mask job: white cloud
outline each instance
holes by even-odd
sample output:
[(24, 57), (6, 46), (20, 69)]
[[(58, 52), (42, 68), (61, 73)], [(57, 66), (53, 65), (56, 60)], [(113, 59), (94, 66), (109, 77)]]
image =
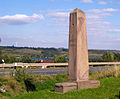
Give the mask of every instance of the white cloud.
[(55, 9), (53, 10), (46, 10), (45, 12), (49, 13), (54, 12), (66, 12), (69, 11), (67, 12), (72, 11), (75, 9)]
[(2, 17), (0, 17), (0, 23), (4, 24), (13, 25), (20, 25), (33, 23), (37, 22), (39, 20), (43, 20), (44, 18), (42, 15), (34, 14), (32, 16), (28, 16), (23, 14), (18, 14), (11, 16), (7, 15)]
[(71, 9), (59, 9), (55, 10), (51, 10), (47, 11), (46, 17), (50, 18), (50, 22), (51, 21), (49, 25), (52, 24), (50, 25), (63, 26), (68, 26), (69, 22), (68, 24), (69, 19), (68, 21), (69, 17), (69, 13), (73, 10)]
[(69, 31), (56, 31), (61, 34), (69, 35)]
[(120, 49), (120, 47), (118, 46), (120, 42), (120, 39), (116, 37), (112, 37), (107, 35), (108, 36), (102, 35), (97, 36), (99, 35), (91, 35), (93, 36), (88, 36), (88, 47), (91, 49), (96, 48), (94, 49), (99, 49), (97, 48), (102, 49)]
[(69, 15), (69, 13), (65, 12), (55, 12), (51, 13), (48, 13), (47, 16), (52, 17), (68, 17)]
[(109, 22), (104, 22), (100, 20), (89, 19), (87, 22), (87, 27), (88, 35), (93, 35), (91, 36), (96, 35), (102, 35), (100, 34), (104, 35), (106, 32), (109, 27), (110, 29), (111, 23)]
[(106, 25), (111, 25), (111, 23), (109, 22), (102, 22)]
[(106, 5), (108, 3), (104, 1), (100, 1), (99, 4), (102, 5)]
[(51, 24), (51, 23), (46, 25), (53, 27), (55, 26), (60, 27), (68, 27), (69, 25), (70, 24), (61, 23), (57, 23)]
[(69, 13), (65, 12), (55, 12), (47, 14), (48, 17), (51, 18), (52, 23), (61, 24), (69, 22), (68, 21), (68, 19)]
[(120, 11), (120, 9), (108, 8), (106, 9), (96, 9), (88, 10), (88, 12), (93, 13), (98, 13), (111, 12), (115, 12)]
[(47, 12), (46, 16), (53, 18), (57, 17), (57, 18), (61, 17), (65, 17), (65, 18), (69, 16), (69, 13), (74, 9), (57, 9), (55, 10), (47, 10)]
[(17, 47), (22, 47), (20, 46), (24, 47), (28, 46), (26, 47), (57, 47), (55, 48), (64, 47), (68, 45), (63, 41), (65, 40), (60, 40), (62, 41), (58, 40), (54, 41), (53, 39), (53, 41), (49, 39), (50, 40), (43, 38), (44, 39), (39, 39), (33, 36), (29, 36), (25, 37), (21, 36), (13, 36), (5, 35), (1, 35), (2, 42), (0, 44), (2, 46), (9, 46), (16, 45), (17, 42)]
[(112, 27), (114, 27), (112, 23), (104, 21), (106, 17), (108, 21), (109, 19), (108, 15), (109, 16), (111, 16), (114, 14), (111, 12), (115, 12), (120, 11), (119, 9), (109, 8), (105, 9), (96, 9), (88, 10), (87, 13), (88, 11), (87, 16), (87, 23), (88, 39), (88, 44), (89, 46), (87, 47), (92, 48), (112, 48), (116, 49), (120, 48), (117, 46), (120, 42), (120, 40), (117, 40), (115, 35), (113, 40), (111, 37), (108, 37), (115, 34), (113, 33), (120, 33), (120, 29), (116, 29)]
[[(112, 24), (109, 22), (105, 22), (101, 20), (109, 16), (113, 16), (112, 15), (111, 13), (97, 13), (98, 14), (94, 13), (96, 14), (88, 13), (86, 17), (87, 17), (87, 21), (88, 27), (87, 25), (88, 29), (88, 33), (91, 33), (89, 34), (94, 33), (92, 34), (97, 33), (101, 33), (106, 32), (106, 29)], [(58, 26), (56, 27), (60, 26), (64, 26), (63, 27), (67, 26), (68, 29), (69, 23), (69, 12), (70, 14), (71, 10), (70, 11), (66, 10), (51, 10), (53, 11), (48, 11), (47, 16), (48, 17), (53, 21), (50, 22), (52, 23), (48, 25), (51, 26)], [(66, 32), (61, 32), (61, 34), (66, 34)], [(99, 12), (99, 10), (97, 11)]]
[(92, 0), (82, 0), (83, 3), (92, 3), (94, 1)]
[(95, 19), (93, 20), (98, 19), (98, 20), (104, 18), (105, 18), (109, 16), (113, 16), (112, 15), (111, 13), (101, 13), (99, 14), (87, 14), (87, 19)]
[(99, 9), (91, 9), (93, 10), (88, 10), (88, 12), (96, 13), (100, 13), (102, 11)]
[[(105, 21), (105, 18), (110, 18), (108, 17), (113, 15), (112, 12), (115, 12), (120, 10), (118, 9), (111, 8), (107, 8), (105, 9), (95, 9), (89, 10), (86, 14), (87, 21), (85, 22), (87, 22), (87, 26), (88, 38), (89, 48), (96, 48), (94, 47), (99, 48), (111, 48), (112, 43), (113, 45), (113, 39), (111, 39), (112, 41), (110, 42), (108, 42), (107, 40), (103, 40), (105, 39), (109, 37), (106, 37), (112, 33), (118, 32), (120, 31), (115, 29), (113, 30), (109, 30), (113, 25), (112, 23)], [(68, 29), (69, 21), (69, 12), (70, 14), (71, 10), (70, 11), (66, 10), (52, 10), (47, 13), (47, 17), (48, 17), (53, 20), (52, 21), (51, 23), (55, 25), (56, 25), (58, 30), (57, 29), (56, 33), (60, 33), (62, 35), (68, 35), (69, 33), (67, 29)], [(65, 27), (66, 24), (67, 28), (66, 30), (60, 30), (59, 31), (58, 26), (62, 27), (61, 26)], [(114, 43), (116, 42), (118, 41), (114, 41)], [(105, 42), (104, 44), (102, 43)]]
[(120, 9), (108, 8), (107, 9), (103, 9), (104, 12), (113, 12), (120, 11)]
[(120, 29), (113, 29), (109, 30), (106, 31), (110, 32), (115, 33), (120, 33)]

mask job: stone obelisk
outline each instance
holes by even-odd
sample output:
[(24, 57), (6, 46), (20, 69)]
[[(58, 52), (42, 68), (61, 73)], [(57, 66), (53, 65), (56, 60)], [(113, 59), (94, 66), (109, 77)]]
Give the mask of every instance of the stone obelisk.
[(77, 8), (71, 13), (70, 14), (69, 32), (69, 80), (72, 81), (78, 81), (76, 82), (83, 80), (88, 80), (89, 67), (88, 64), (88, 54), (87, 39), (87, 35), (86, 20), (86, 16), (84, 12)]
[(69, 31), (69, 67), (68, 65), (69, 74), (68, 76), (69, 82), (61, 83), (56, 83), (55, 86), (55, 91), (58, 92), (62, 92), (62, 93), (73, 90), (79, 89), (96, 88), (100, 86), (100, 82), (96, 80), (89, 80), (89, 71), (88, 58), (88, 54), (87, 39), (87, 35), (86, 20), (86, 16), (84, 12), (77, 8), (72, 12), (71, 11), (70, 16)]

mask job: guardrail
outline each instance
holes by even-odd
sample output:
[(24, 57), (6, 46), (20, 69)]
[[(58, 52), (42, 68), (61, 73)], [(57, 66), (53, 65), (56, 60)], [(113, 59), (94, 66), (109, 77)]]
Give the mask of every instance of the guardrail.
[(36, 67), (47, 68), (49, 65), (49, 67), (52, 66), (68, 66), (68, 63), (17, 63), (17, 64), (16, 66), (14, 62), (13, 64), (0, 64), (0, 67), (15, 67), (13, 66), (22, 67)]
[[(14, 64), (0, 64), (0, 68), (5, 67), (15, 67), (13, 66), (21, 67), (25, 67), (23, 66), (30, 67), (36, 67), (47, 68), (49, 65), (49, 67), (56, 66), (54, 67), (61, 66), (68, 66), (68, 63), (18, 63), (16, 64), (18, 65), (14, 65), (17, 63), (13, 63)], [(104, 65), (120, 65), (120, 62), (91, 62), (90, 61), (89, 66), (99, 65), (97, 66)]]
[(93, 65), (91, 66), (98, 65), (120, 65), (120, 62), (89, 62), (89, 65)]

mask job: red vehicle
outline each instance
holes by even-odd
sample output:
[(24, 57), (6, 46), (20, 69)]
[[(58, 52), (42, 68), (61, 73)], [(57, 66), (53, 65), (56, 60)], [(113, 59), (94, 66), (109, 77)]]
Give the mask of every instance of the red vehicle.
[(41, 60), (40, 63), (54, 63), (54, 61), (52, 60)]

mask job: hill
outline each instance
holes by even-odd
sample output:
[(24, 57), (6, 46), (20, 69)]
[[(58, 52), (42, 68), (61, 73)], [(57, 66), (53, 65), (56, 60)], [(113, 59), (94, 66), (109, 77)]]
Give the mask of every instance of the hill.
[[(55, 55), (59, 56), (63, 55), (68, 56), (68, 49), (62, 48), (41, 48), (27, 47), (21, 47), (7, 46), (0, 46), (1, 52), (2, 50), (3, 55), (15, 56), (19, 57), (20, 56), (26, 56), (38, 58), (42, 57), (40, 58), (47, 57), (54, 57)], [(104, 50), (90, 49), (88, 50), (89, 54), (89, 57), (99, 57), (103, 55), (105, 53), (111, 52), (115, 53), (119, 53), (120, 51), (118, 50)]]
[(68, 51), (68, 49), (60, 48), (56, 49), (58, 48), (40, 48), (26, 47), (21, 47), (7, 46), (0, 46), (0, 48), (2, 52), (3, 55), (16, 56), (26, 56), (38, 58), (43, 57), (41, 58), (46, 57), (54, 57), (54, 55), (59, 55), (57, 56), (63, 55), (67, 55)]

